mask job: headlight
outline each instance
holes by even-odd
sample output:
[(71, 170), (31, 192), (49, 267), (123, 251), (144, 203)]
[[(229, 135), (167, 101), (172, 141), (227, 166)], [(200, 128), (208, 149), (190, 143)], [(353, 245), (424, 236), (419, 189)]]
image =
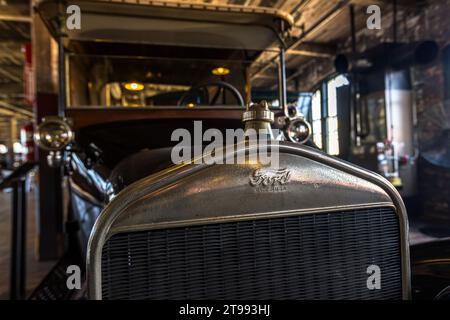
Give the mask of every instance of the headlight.
[(41, 148), (50, 151), (57, 151), (62, 150), (69, 144), (73, 141), (74, 134), (71, 128), (65, 119), (58, 117), (46, 117), (43, 121), (38, 127), (37, 131), (34, 136), (34, 139), (37, 145)]
[(297, 143), (304, 143), (310, 138), (311, 134), (311, 127), (309, 123), (305, 120), (303, 118), (299, 117), (299, 118), (290, 119), (288, 125), (286, 129), (286, 135), (290, 141)]

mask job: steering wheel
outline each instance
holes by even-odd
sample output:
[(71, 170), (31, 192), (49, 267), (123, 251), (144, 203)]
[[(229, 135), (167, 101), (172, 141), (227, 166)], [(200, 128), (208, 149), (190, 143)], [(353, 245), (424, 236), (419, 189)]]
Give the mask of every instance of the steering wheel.
[[(192, 87), (189, 91), (185, 92), (178, 101), (177, 106), (183, 106), (189, 103), (202, 104), (206, 105), (213, 106), (218, 104), (219, 97), (222, 96), (222, 104), (225, 104), (225, 92), (230, 91), (232, 95), (240, 106), (245, 107), (244, 99), (237, 89), (232, 85), (226, 82), (221, 81), (217, 81)], [(209, 90), (207, 90), (211, 88), (216, 88), (216, 89), (211, 99), (210, 97)]]

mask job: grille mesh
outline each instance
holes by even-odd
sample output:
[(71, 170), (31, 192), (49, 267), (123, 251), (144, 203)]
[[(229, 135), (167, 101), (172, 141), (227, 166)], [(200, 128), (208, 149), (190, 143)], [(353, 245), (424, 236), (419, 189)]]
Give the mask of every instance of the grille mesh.
[[(119, 234), (113, 236), (106, 242), (102, 252), (102, 299), (402, 299), (400, 242), (398, 218), (392, 208), (373, 208), (373, 209), (338, 212), (214, 224)], [(367, 267), (374, 264), (381, 268), (381, 290), (367, 290)]]

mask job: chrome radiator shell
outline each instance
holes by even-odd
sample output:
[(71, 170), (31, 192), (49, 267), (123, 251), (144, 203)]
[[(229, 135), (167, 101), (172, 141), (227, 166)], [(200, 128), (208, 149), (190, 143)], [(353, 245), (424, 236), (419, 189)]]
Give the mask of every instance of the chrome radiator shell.
[[(101, 268), (102, 248), (111, 236), (119, 233), (226, 222), (262, 219), (307, 214), (379, 207), (390, 207), (394, 208), (399, 220), (401, 246), (403, 299), (408, 299), (410, 295), (410, 273), (407, 217), (405, 207), (396, 189), (381, 176), (330, 156), (311, 148), (283, 141), (279, 146), (280, 158), (280, 167), (288, 171), (290, 176), (288, 182), (275, 189), (255, 185), (251, 183), (251, 178), (260, 165), (248, 163), (241, 165), (220, 165), (192, 164), (175, 166), (140, 180), (120, 192), (106, 207), (96, 222), (89, 241), (87, 268), (89, 299), (102, 299)], [(234, 153), (225, 155), (226, 157), (248, 152), (248, 147), (240, 146)]]

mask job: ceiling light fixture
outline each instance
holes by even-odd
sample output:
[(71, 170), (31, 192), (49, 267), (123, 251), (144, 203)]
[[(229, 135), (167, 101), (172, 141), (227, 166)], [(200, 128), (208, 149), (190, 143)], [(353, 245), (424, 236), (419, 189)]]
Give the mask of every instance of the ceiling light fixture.
[(144, 89), (144, 85), (141, 83), (133, 82), (129, 82), (131, 83), (125, 83), (124, 85), (125, 89), (132, 91), (142, 91)]
[(223, 67), (217, 67), (212, 70), (212, 74), (214, 75), (221, 76), (228, 75), (230, 73), (230, 69)]

